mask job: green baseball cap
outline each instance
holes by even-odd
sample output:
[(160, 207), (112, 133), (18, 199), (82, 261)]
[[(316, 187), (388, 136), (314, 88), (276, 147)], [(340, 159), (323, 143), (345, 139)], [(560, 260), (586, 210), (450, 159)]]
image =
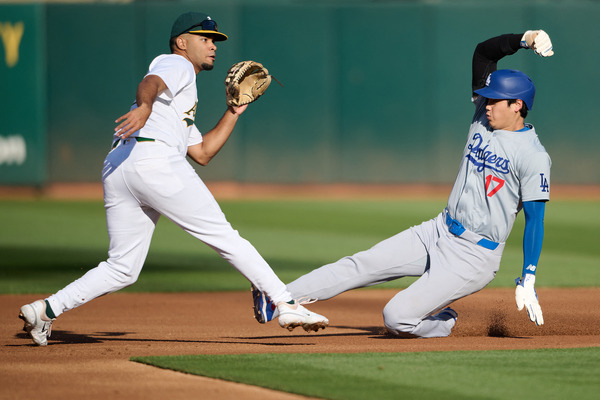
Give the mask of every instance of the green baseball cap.
[(197, 12), (188, 12), (179, 16), (173, 24), (171, 32), (171, 39), (185, 33), (202, 34), (209, 34), (213, 36), (213, 40), (218, 41), (224, 41), (228, 39), (228, 36), (218, 31), (217, 24), (211, 17), (206, 14)]

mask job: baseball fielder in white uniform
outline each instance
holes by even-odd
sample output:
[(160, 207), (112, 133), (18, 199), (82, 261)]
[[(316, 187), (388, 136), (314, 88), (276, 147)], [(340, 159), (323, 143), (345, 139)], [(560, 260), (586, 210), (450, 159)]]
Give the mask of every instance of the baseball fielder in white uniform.
[[(473, 84), (475, 111), (457, 177), (445, 208), (437, 217), (380, 242), (371, 248), (317, 269), (288, 284), (287, 288), (295, 298), (328, 299), (348, 290), (374, 285), (407, 276), (420, 277), (412, 284), (394, 296), (383, 310), (384, 323), (389, 332), (401, 336), (429, 338), (448, 336), (456, 323), (457, 312), (447, 306), (456, 300), (481, 290), (493, 280), (499, 268), (502, 252), (518, 212), (523, 208), (526, 222), (523, 241), (524, 263), (521, 277), (517, 281), (516, 300), (519, 311), (525, 306), (530, 319), (538, 325), (543, 324), (543, 318), (534, 287), (535, 275), (542, 245), (545, 202), (549, 200), (550, 158), (538, 138), (533, 126), (523, 121), (533, 104), (535, 89), (533, 83), (527, 75), (515, 70), (496, 70), (497, 60), (522, 48), (530, 48), (544, 58), (553, 54), (550, 38), (543, 30), (498, 36), (481, 43), (476, 48), (473, 59)], [(253, 288), (255, 317), (262, 324), (279, 315), (269, 298), (257, 288)]]
[(197, 104), (196, 73), (213, 68), (218, 41), (225, 41), (228, 36), (218, 31), (216, 22), (204, 13), (189, 12), (182, 15), (173, 23), (170, 42), (171, 54), (158, 56), (151, 63), (147, 74), (138, 86), (136, 101), (129, 112), (118, 119), (112, 148), (105, 160), (102, 175), (108, 232), (110, 241), (108, 259), (89, 271), (85, 275), (44, 300), (39, 300), (21, 307), (20, 316), (35, 344), (45, 346), (49, 335), (52, 321), (61, 314), (102, 295), (114, 292), (134, 283), (139, 276), (149, 249), (151, 238), (160, 215), (164, 215), (187, 232), (208, 245), (278, 304), (280, 326), (290, 329), (301, 326), (308, 331), (326, 327), (328, 322), (325, 317), (309, 311), (293, 299), (287, 288), (253, 246), (232, 228), (211, 193), (186, 159), (186, 154), (197, 163), (205, 165), (215, 156), (229, 138), (239, 117), (248, 106), (229, 107), (215, 127), (203, 136), (194, 124)]

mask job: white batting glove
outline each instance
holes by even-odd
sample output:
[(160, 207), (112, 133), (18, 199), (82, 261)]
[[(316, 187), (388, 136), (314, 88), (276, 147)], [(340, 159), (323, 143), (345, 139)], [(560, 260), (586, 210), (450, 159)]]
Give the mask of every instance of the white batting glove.
[(527, 30), (521, 39), (521, 47), (533, 49), (535, 53), (543, 57), (548, 57), (554, 55), (552, 43), (549, 36), (545, 31), (541, 30)]
[(535, 275), (529, 274), (525, 274), (524, 278), (516, 278), (516, 284), (515, 297), (518, 310), (520, 311), (524, 308), (526, 308), (529, 317), (531, 321), (536, 323), (537, 326), (544, 324), (542, 312), (534, 286), (535, 282)]

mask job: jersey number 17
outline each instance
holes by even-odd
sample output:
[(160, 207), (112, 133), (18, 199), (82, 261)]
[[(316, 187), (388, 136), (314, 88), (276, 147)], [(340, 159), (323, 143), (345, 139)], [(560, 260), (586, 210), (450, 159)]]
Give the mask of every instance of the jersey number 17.
[[(491, 197), (499, 191), (503, 186), (505, 182), (505, 180), (501, 179), (490, 174), (486, 176), (486, 182), (485, 186), (486, 192), (488, 197)], [(494, 182), (494, 184), (492, 187), (492, 182)]]

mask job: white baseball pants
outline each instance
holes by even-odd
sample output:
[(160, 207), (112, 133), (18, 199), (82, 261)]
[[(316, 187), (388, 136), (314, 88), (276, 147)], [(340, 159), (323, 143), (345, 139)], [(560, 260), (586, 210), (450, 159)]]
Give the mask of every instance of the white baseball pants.
[(167, 217), (184, 230), (208, 245), (232, 265), (260, 290), (268, 294), (275, 302), (291, 300), (291, 296), (285, 286), (253, 246), (232, 228), (213, 196), (183, 155), (175, 148), (167, 146), (159, 142), (137, 142), (132, 138), (112, 150), (106, 158), (102, 176), (108, 233), (110, 243), (107, 259), (78, 279), (47, 299), (56, 316), (102, 295), (114, 292), (132, 284), (137, 280), (145, 261), (156, 224), (161, 214)]

